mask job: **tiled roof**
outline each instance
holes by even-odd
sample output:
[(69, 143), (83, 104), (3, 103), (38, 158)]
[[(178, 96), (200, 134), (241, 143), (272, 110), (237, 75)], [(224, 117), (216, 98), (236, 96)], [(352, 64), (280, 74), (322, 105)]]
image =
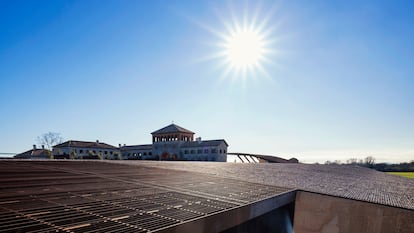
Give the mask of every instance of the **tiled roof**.
[(100, 142), (96, 142), (78, 141), (70, 140), (63, 143), (53, 146), (55, 148), (71, 147), (86, 148), (93, 148), (110, 149), (117, 149), (117, 147), (104, 143)]
[(25, 152), (18, 154), (13, 157), (18, 158), (23, 158), (40, 157), (48, 157), (50, 151), (46, 149), (32, 149)]
[(225, 140), (221, 139), (219, 140), (213, 140), (195, 141), (190, 141), (184, 142), (181, 146), (181, 148), (200, 147), (218, 146), (222, 143), (225, 143), (228, 147), (228, 145)]
[(152, 144), (146, 144), (142, 145), (136, 145), (122, 146), (120, 149), (122, 150), (120, 151), (136, 150), (151, 150), (152, 148)]
[(163, 128), (153, 132), (150, 134), (158, 134), (175, 133), (186, 133), (193, 134), (195, 133), (191, 131), (174, 124), (171, 124)]
[(257, 164), (237, 163), (181, 162), (165, 162), (161, 163), (153, 161), (142, 161), (139, 163), (134, 162), (127, 164), (132, 165), (144, 166), (203, 173), (223, 177), (264, 184), (297, 189), (351, 199), (386, 205), (414, 210), (414, 179), (405, 178), (388, 174), (370, 169), (351, 165), (327, 165), (305, 164), (277, 163), (263, 163)]

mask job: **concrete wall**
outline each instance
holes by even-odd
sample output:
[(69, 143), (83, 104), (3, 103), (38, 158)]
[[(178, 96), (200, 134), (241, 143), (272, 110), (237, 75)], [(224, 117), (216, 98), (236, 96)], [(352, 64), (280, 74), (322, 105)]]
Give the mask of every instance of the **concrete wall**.
[(414, 210), (410, 210), (353, 200), (306, 192), (299, 191), (296, 196), (294, 220), (294, 232), (297, 233), (398, 233), (414, 233)]

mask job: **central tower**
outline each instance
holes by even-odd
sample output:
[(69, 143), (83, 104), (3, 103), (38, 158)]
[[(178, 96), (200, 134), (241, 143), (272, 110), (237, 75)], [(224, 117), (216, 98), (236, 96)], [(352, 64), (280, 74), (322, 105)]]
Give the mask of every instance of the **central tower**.
[(181, 141), (193, 141), (194, 139), (194, 132), (191, 131), (174, 124), (172, 124), (151, 133), (152, 135), (153, 143), (160, 142)]
[(157, 159), (162, 160), (175, 160), (179, 159), (180, 155), (180, 148), (182, 144), (186, 142), (190, 142), (194, 140), (194, 132), (191, 131), (174, 124), (172, 124), (156, 131), (152, 132), (152, 143), (153, 141), (152, 153)]

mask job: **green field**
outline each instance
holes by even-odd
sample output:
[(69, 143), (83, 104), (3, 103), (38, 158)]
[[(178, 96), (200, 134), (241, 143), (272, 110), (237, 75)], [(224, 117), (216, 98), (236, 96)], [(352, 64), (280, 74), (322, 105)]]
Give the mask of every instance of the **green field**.
[(408, 178), (414, 178), (414, 172), (386, 172), (389, 174), (396, 175)]

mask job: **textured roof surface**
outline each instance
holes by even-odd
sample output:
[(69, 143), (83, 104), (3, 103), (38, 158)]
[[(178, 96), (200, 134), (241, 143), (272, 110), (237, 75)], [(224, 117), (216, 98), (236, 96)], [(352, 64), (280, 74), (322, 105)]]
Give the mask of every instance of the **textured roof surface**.
[(196, 141), (188, 141), (184, 142), (181, 146), (181, 148), (198, 147), (218, 146), (222, 143), (225, 143), (228, 147), (228, 145), (225, 140), (221, 139), (219, 140), (212, 140)]
[(227, 163), (209, 162), (178, 162), (132, 161), (128, 164), (140, 166), (148, 166), (160, 168), (189, 171), (242, 180), (258, 183), (298, 189), (352, 199), (387, 205), (396, 207), (400, 207), (414, 210), (414, 179), (405, 178), (388, 174), (370, 169), (356, 166), (340, 165), (291, 164), (264, 163), (258, 164)]
[[(182, 232), (178, 230), (168, 230), (178, 225), (193, 224), (198, 221), (197, 227), (202, 225), (208, 217), (219, 216), (215, 227), (224, 227), (232, 218), (224, 216), (244, 216), (236, 214), (244, 208), (270, 199), (282, 201), (283, 197), (292, 193), (293, 189), (260, 184), (234, 179), (199, 173), (157, 168), (149, 166), (127, 166), (126, 163), (119, 164), (96, 161), (59, 161), (55, 160), (43, 161), (0, 161), (0, 232), (137, 232), (153, 232), (165, 229), (169, 232)], [(246, 216), (251, 216), (250, 206)], [(255, 212), (259, 211), (257, 207)]]
[(158, 134), (175, 133), (180, 133), (178, 132), (185, 133), (193, 134), (195, 133), (191, 131), (174, 124), (171, 124), (163, 128), (153, 132), (150, 134)]
[(46, 149), (32, 149), (25, 152), (18, 154), (13, 157), (18, 158), (23, 158), (40, 157), (47, 157), (50, 155), (48, 154), (50, 151)]
[(118, 148), (105, 143), (99, 142), (78, 141), (70, 140), (63, 143), (53, 146), (55, 148), (70, 147), (89, 148), (93, 148), (110, 149), (116, 149)]

